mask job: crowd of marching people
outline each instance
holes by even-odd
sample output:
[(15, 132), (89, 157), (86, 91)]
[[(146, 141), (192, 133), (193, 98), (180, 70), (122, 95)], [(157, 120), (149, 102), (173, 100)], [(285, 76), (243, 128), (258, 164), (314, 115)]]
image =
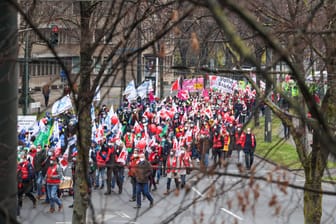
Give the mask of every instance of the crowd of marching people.
[[(165, 195), (170, 194), (174, 188), (170, 182), (174, 181), (175, 190), (186, 187), (187, 177), (192, 171), (200, 166), (206, 170), (212, 163), (221, 168), (225, 160), (230, 160), (233, 152), (237, 152), (238, 160), (233, 162), (241, 163), (248, 170), (252, 168), (256, 139), (250, 128), (243, 130), (244, 124), (251, 115), (255, 102), (255, 96), (251, 91), (235, 91), (230, 93), (224, 93), (213, 91), (191, 95), (187, 97), (171, 96), (161, 100), (148, 98), (129, 101), (125, 98), (120, 106), (116, 111), (104, 105), (100, 108), (92, 108), (92, 131), (91, 146), (89, 152), (89, 185), (93, 191), (104, 190), (104, 195), (110, 195), (115, 188), (118, 194), (122, 194), (125, 187), (131, 190), (130, 202), (136, 202), (135, 208), (141, 208), (142, 196), (147, 198), (151, 207), (155, 204), (151, 193), (157, 190), (159, 186), (164, 186)], [(19, 140), (21, 147), (18, 165), (18, 195), (19, 207), (22, 206), (22, 197), (24, 193), (33, 202), (33, 208), (37, 206), (37, 201), (43, 198), (44, 202), (50, 206), (49, 212), (61, 211), (63, 207), (59, 187), (64, 177), (64, 169), (71, 164), (74, 172), (76, 161), (76, 122), (72, 113), (66, 113), (61, 116), (54, 118), (47, 114), (43, 121), (43, 125), (47, 126), (57, 120), (57, 137), (53, 134), (49, 135), (46, 144), (36, 144), (36, 134), (24, 132), (19, 134)], [(126, 186), (126, 177), (130, 180), (130, 184)]]

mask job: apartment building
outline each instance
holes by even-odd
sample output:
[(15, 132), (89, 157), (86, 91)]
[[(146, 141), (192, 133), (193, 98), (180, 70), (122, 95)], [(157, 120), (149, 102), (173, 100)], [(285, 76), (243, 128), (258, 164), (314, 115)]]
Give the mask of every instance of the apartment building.
[[(71, 79), (75, 80), (79, 73), (80, 53), (80, 31), (78, 27), (80, 9), (78, 1), (56, 1), (36, 1), (36, 5), (29, 1), (20, 1), (22, 7), (27, 7), (27, 14), (31, 13), (33, 23), (38, 27), (39, 34), (32, 30), (26, 21), (24, 21), (22, 16), (19, 16), (19, 58), (18, 62), (19, 86), (21, 91), (22, 82), (28, 77), (29, 89), (33, 92), (40, 92), (43, 85), (49, 83), (52, 90), (63, 88), (65, 81), (63, 77), (67, 70)], [(160, 41), (166, 50), (164, 57), (159, 57), (157, 52), (151, 47), (143, 51), (139, 54), (130, 54), (140, 47), (144, 46), (149, 39), (154, 36), (155, 28), (145, 21), (142, 23), (141, 30), (134, 30), (128, 37), (125, 44), (120, 44), (120, 36), (125, 35), (127, 26), (133, 25), (135, 16), (129, 16), (123, 11), (125, 14), (122, 21), (118, 21), (117, 29), (111, 25), (117, 21), (113, 19), (107, 21), (114, 16), (117, 16), (117, 12), (111, 12), (109, 0), (101, 3), (98, 10), (95, 11), (92, 24), (92, 43), (97, 42), (95, 49), (92, 54), (92, 79), (98, 74), (104, 64), (106, 63), (105, 69), (103, 73), (104, 76), (110, 76), (110, 81), (106, 82), (102, 85), (102, 96), (108, 91), (118, 93), (130, 81), (134, 79), (138, 84), (147, 78), (155, 79), (159, 77), (163, 78), (164, 83), (171, 83), (174, 78), (171, 68), (173, 61), (173, 50), (174, 44), (172, 40), (168, 38)], [(119, 56), (127, 54), (133, 55), (127, 59), (127, 64), (122, 67), (115, 68), (116, 62)], [(54, 45), (54, 50), (66, 68), (63, 69), (52, 51), (48, 46), (46, 41)], [(112, 97), (116, 97), (116, 94), (106, 94)], [(115, 30), (110, 32), (108, 28), (115, 28)], [(125, 5), (121, 7), (128, 7), (132, 9), (130, 5)], [(107, 103), (111, 103), (111, 99), (107, 99)], [(58, 38), (56, 44), (54, 38)], [(118, 7), (114, 5), (116, 11)]]

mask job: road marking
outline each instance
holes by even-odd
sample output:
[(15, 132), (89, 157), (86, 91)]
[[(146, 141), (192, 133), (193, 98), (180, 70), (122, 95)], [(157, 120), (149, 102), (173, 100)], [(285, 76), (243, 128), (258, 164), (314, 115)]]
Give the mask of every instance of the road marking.
[(128, 216), (125, 212), (119, 211), (121, 212), (115, 212), (116, 214), (123, 218), (126, 218), (130, 219), (132, 217)]
[(96, 222), (98, 222), (98, 223), (106, 221), (112, 218), (116, 217), (116, 215), (110, 214), (98, 214), (96, 217)]
[(199, 196), (203, 197), (204, 195), (194, 187), (192, 187), (192, 190), (198, 194)]
[(227, 213), (242, 221), (243, 219), (243, 218), (226, 209), (224, 208), (222, 208), (220, 209)]

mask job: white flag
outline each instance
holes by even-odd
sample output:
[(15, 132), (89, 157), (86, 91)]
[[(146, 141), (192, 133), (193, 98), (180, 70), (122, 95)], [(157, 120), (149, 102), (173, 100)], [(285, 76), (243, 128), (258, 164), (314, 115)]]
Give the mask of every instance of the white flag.
[(139, 87), (138, 85), (137, 92), (138, 96), (142, 97), (140, 98), (145, 98), (150, 92), (154, 91), (152, 83), (152, 80), (150, 80), (143, 82)]
[(131, 93), (136, 91), (134, 80), (133, 80), (129, 82), (124, 91), (123, 95), (131, 94)]
[(67, 95), (62, 98), (54, 103), (52, 107), (52, 116), (56, 116), (72, 108), (72, 103), (69, 95)]

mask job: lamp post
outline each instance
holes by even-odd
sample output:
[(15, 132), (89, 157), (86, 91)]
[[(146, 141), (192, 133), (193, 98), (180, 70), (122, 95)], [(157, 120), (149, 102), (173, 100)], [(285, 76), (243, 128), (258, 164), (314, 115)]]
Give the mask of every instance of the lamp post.
[(23, 115), (27, 115), (29, 103), (29, 38), (28, 31), (27, 30), (25, 34), (25, 38), (24, 57), (24, 65), (23, 84), (23, 95), (22, 95), (24, 100), (23, 109)]
[(34, 30), (31, 28), (25, 28), (27, 29), (22, 29), (17, 32), (19, 33), (23, 33), (24, 31), (24, 37), (23, 42), (24, 56), (23, 60), (19, 61), (24, 63), (23, 70), (23, 72), (21, 81), (22, 91), (19, 101), (20, 104), (23, 105), (22, 111), (23, 115), (27, 115), (28, 111), (29, 103), (30, 99), (29, 92), (29, 72), (30, 54), (30, 50), (31, 44), (29, 38), (29, 31)]

